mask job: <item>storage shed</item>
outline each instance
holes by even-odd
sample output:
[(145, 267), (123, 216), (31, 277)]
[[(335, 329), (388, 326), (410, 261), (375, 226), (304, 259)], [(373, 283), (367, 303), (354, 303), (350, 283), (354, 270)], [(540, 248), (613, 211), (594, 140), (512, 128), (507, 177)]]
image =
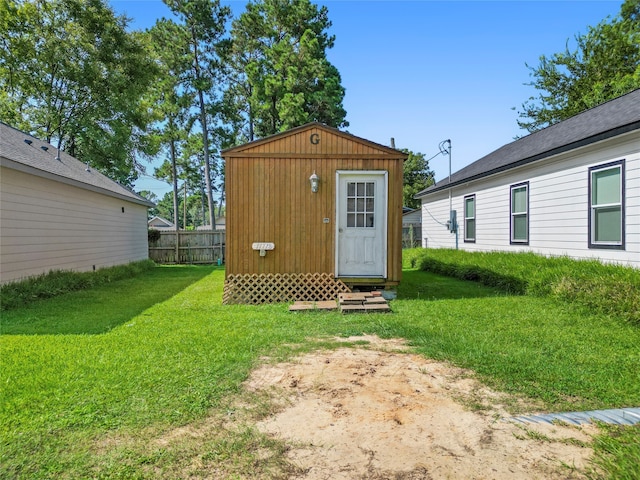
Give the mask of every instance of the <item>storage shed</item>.
[(379, 288), (397, 285), (401, 278), (402, 261), (401, 256), (403, 161), (408, 157), (405, 153), (352, 135), (319, 123), (310, 123), (273, 136), (222, 151), (226, 164), (227, 221), (225, 303), (255, 303), (298, 300), (329, 300), (348, 286), (375, 286)]

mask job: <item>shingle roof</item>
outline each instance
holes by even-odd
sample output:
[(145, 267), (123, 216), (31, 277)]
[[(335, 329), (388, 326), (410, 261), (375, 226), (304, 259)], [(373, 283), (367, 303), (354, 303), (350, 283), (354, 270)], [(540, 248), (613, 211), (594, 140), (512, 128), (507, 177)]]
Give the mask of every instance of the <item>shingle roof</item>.
[(417, 198), (466, 182), (478, 179), (586, 145), (631, 131), (640, 129), (640, 88), (627, 94), (597, 106), (551, 126), (521, 138), (500, 148), (451, 175), (451, 184), (448, 177), (415, 195)]
[(128, 200), (132, 202), (148, 206), (154, 206), (154, 204), (104, 175), (93, 168), (89, 168), (78, 160), (62, 151), (58, 154), (56, 147), (19, 130), (0, 122), (0, 161), (2, 166), (20, 170), (111, 196)]

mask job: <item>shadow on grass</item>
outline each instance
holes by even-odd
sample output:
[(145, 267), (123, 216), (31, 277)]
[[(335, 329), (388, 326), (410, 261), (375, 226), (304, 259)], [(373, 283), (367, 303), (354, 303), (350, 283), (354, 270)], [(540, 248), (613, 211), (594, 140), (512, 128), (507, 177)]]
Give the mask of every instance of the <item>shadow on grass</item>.
[(0, 323), (0, 335), (47, 335), (102, 334), (127, 321), (154, 305), (165, 301), (211, 273), (225, 267), (201, 266), (188, 266), (159, 266), (132, 278), (117, 281), (91, 289), (73, 292), (49, 299), (36, 301), (27, 306), (4, 312)]
[(398, 299), (411, 299), (434, 300), (473, 298), (480, 298), (500, 296), (505, 296), (506, 294), (503, 290), (493, 287), (489, 287), (473, 281), (463, 280), (444, 276), (431, 272), (416, 270), (404, 270), (403, 277), (398, 289)]

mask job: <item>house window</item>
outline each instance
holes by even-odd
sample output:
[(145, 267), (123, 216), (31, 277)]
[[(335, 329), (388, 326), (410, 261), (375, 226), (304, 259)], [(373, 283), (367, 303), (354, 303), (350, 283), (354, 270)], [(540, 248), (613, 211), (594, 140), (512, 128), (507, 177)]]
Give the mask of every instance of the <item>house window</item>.
[(624, 160), (589, 168), (589, 248), (603, 248), (624, 249)]
[(476, 234), (475, 207), (475, 195), (472, 195), (464, 197), (464, 242), (475, 242)]
[(510, 244), (521, 244), (528, 245), (529, 241), (529, 229), (528, 200), (529, 182), (518, 184), (511, 186), (510, 207)]

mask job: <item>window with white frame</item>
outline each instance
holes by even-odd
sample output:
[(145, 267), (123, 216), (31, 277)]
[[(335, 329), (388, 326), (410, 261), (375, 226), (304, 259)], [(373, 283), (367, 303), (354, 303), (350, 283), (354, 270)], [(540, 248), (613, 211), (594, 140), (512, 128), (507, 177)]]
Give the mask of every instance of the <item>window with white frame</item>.
[(529, 182), (511, 185), (510, 192), (510, 244), (523, 244), (527, 245), (529, 242), (529, 214), (528, 210), (529, 196)]
[(475, 195), (464, 196), (464, 242), (475, 242), (476, 236), (476, 200)]
[(589, 248), (603, 248), (624, 249), (624, 160), (623, 160), (589, 168)]

